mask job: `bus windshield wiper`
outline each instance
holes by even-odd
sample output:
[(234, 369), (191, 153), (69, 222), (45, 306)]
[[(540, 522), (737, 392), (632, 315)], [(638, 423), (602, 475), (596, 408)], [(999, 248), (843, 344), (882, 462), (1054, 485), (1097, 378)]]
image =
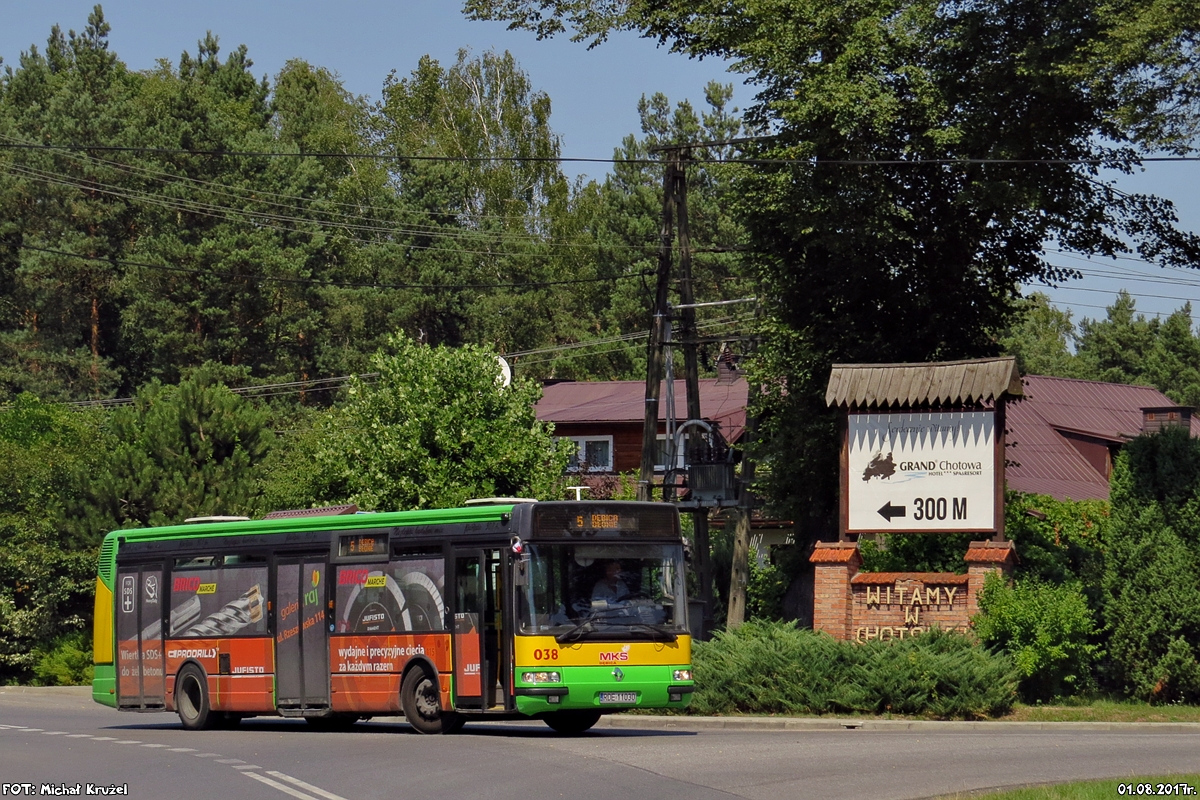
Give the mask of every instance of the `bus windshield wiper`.
[(627, 626), (630, 631), (634, 631), (651, 634), (651, 638), (656, 641), (673, 642), (678, 640), (677, 634), (663, 628), (645, 623), (632, 623)]
[(595, 629), (595, 624), (598, 619), (598, 615), (593, 614), (582, 621), (569, 630), (555, 636), (556, 641), (561, 644), (577, 641), (585, 634)]

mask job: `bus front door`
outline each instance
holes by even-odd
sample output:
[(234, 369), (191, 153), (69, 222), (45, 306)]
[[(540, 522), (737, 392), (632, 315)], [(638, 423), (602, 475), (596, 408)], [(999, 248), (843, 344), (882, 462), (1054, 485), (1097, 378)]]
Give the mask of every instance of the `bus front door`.
[(275, 638), (276, 701), (280, 713), (302, 714), (310, 709), (316, 711), (328, 709), (330, 704), (330, 686), (328, 617), (325, 605), (327, 566), (322, 555), (298, 558), (281, 559), (276, 563)]
[(455, 596), (453, 640), (455, 706), (466, 709), (509, 710), (513, 707), (510, 689), (510, 663), (504, 643), (506, 639), (502, 621), (502, 549), (486, 549), (455, 552)]

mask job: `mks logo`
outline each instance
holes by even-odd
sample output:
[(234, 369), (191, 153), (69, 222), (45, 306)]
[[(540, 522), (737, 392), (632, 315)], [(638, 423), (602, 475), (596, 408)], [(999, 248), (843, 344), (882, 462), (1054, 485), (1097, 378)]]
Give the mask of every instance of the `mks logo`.
[(627, 662), (629, 658), (630, 645), (625, 645), (619, 652), (600, 652), (599, 657), (600, 664), (601, 663)]

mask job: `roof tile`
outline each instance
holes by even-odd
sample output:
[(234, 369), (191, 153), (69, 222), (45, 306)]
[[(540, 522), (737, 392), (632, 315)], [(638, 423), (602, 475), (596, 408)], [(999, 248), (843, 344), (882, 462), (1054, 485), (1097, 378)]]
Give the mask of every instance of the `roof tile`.
[[(542, 399), (535, 405), (538, 420), (557, 423), (578, 422), (639, 422), (644, 419), (645, 397), (645, 381), (605, 381), (581, 382), (565, 381), (544, 386)], [(737, 441), (745, 427), (748, 384), (743, 377), (731, 382), (714, 379), (701, 379), (699, 383), (701, 412), (706, 420), (719, 423), (722, 435), (730, 442)], [(675, 418), (681, 422), (687, 419), (686, 384), (685, 380), (675, 380)], [(659, 421), (666, 420), (666, 384), (660, 387)]]

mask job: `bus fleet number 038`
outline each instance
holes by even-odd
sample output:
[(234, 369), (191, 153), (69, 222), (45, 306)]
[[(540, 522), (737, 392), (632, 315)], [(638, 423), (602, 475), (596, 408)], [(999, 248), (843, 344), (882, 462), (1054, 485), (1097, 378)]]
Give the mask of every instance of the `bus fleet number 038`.
[(541, 647), (533, 650), (534, 659), (539, 661), (544, 660), (558, 660), (559, 656), (559, 650), (552, 648), (541, 649)]

